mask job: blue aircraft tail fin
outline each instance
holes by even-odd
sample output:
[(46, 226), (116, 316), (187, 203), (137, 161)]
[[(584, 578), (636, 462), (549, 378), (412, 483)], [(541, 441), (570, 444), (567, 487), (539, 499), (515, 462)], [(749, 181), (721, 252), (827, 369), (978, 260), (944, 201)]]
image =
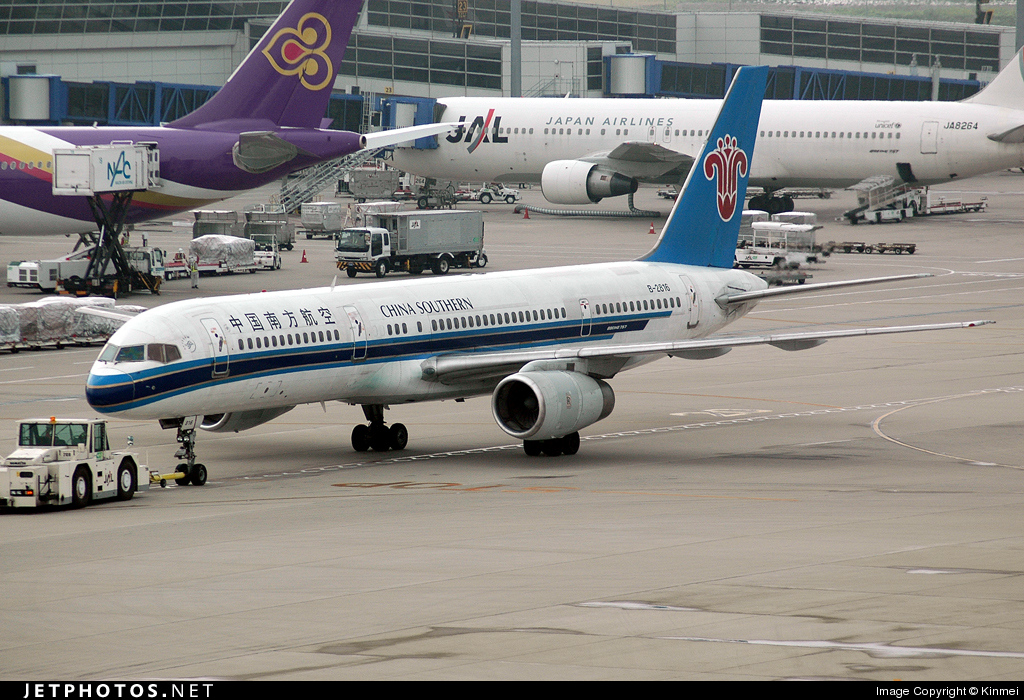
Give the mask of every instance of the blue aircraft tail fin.
[(723, 102), (718, 116), (702, 151), (695, 161), (655, 246), (643, 259), (647, 261), (730, 268), (733, 264), (761, 108), (765, 91), (768, 67), (742, 67), (737, 72)]

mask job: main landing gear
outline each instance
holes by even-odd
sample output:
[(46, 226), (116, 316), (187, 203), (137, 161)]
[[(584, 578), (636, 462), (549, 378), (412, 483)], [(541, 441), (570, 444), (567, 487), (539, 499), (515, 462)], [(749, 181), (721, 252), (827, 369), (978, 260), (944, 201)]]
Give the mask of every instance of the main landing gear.
[(771, 215), (784, 212), (794, 211), (795, 205), (792, 197), (788, 195), (777, 196), (772, 192), (768, 191), (763, 195), (758, 195), (750, 198), (747, 207), (751, 209), (764, 211)]
[(176, 466), (176, 473), (181, 475), (175, 479), (175, 483), (180, 486), (192, 485), (201, 486), (207, 482), (207, 470), (204, 464), (196, 463), (195, 445), (196, 429), (199, 419), (198, 415), (181, 419), (178, 423), (176, 439), (180, 446), (175, 453), (175, 458), (186, 460)]
[(575, 432), (560, 438), (555, 438), (544, 440), (524, 440), (523, 447), (527, 456), (534, 457), (543, 454), (554, 457), (562, 454), (571, 456), (578, 453), (580, 446), (580, 436), (578, 432)]
[(359, 452), (364, 452), (372, 448), (375, 452), (385, 452), (389, 450), (403, 450), (408, 444), (408, 431), (405, 425), (397, 422), (389, 427), (385, 424), (384, 415), (384, 405), (362, 405), (364, 414), (369, 423), (356, 425), (353, 429), (351, 436), (352, 447)]

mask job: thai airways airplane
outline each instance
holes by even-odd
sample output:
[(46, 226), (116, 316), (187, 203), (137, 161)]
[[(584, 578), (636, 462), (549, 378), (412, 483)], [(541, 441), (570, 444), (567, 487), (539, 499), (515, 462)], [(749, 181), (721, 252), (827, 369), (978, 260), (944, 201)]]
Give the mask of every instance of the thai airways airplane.
[[(433, 151), (399, 147), (394, 153), (394, 165), (419, 175), (463, 181), (539, 182), (547, 201), (562, 204), (585, 204), (636, 191), (638, 183), (677, 184), (683, 181), (706, 140), (722, 101), (690, 99), (573, 99), (452, 97), (439, 100), (441, 121), (464, 121), (468, 125), (451, 132)], [(768, 194), (749, 206), (774, 212), (792, 209), (792, 198), (770, 196), (772, 192), (787, 187), (844, 188), (876, 175), (890, 176), (900, 181), (930, 185), (1024, 165), (1024, 60), (1020, 53), (983, 91), (961, 102), (840, 101), (764, 101), (749, 183), (765, 188)]]
[(321, 128), (335, 77), (363, 0), (293, 0), (225, 84), (209, 101), (191, 114), (161, 127), (0, 127), (0, 234), (19, 235), (87, 233), (97, 227), (86, 197), (52, 195), (53, 150), (113, 143), (156, 143), (160, 151), (161, 186), (137, 194), (127, 212), (127, 223), (153, 219), (221, 200), (270, 182), (289, 173), (369, 147), (374, 148), (448, 130), (435, 124), (430, 132), (396, 130), (367, 135)]
[(914, 275), (767, 289), (762, 279), (732, 267), (767, 68), (743, 68), (737, 73), (701, 154), (653, 250), (640, 260), (518, 271), (186, 300), (156, 307), (126, 322), (111, 338), (90, 370), (85, 392), (89, 404), (100, 413), (134, 419), (159, 419), (165, 428), (178, 428), (181, 481), (202, 484), (206, 478), (206, 467), (195, 462), (195, 430), (240, 431), (264, 423), (303, 403), (335, 401), (361, 405), (368, 423), (355, 426), (350, 440), (357, 451), (404, 449), (409, 433), (402, 423), (385, 424), (384, 409), (406, 403), (491, 394), (492, 414), (502, 430), (523, 442), (526, 454), (575, 454), (581, 445), (579, 431), (612, 413), (615, 401), (610, 381), (619, 373), (669, 355), (689, 359), (713, 358), (741, 345), (768, 344), (787, 350), (811, 348), (830, 338), (967, 327), (987, 321), (717, 338), (711, 334), (746, 314), (760, 298), (925, 275)]

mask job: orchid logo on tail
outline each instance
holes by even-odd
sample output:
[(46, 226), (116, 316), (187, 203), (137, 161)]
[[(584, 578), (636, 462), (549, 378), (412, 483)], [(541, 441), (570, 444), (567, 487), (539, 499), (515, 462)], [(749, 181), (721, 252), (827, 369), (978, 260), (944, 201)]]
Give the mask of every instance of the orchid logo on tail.
[(283, 75), (299, 75), (301, 83), (308, 89), (317, 91), (333, 85), (334, 71), (331, 61), (326, 52), (331, 42), (331, 28), (326, 18), (317, 13), (307, 13), (299, 21), (296, 28), (281, 28), (262, 51), (274, 69)]
[(737, 146), (737, 139), (727, 134), (722, 138), (717, 139), (717, 148), (705, 157), (703, 167), (705, 177), (709, 180), (717, 180), (717, 197), (716, 202), (719, 214), (723, 221), (729, 221), (733, 216), (737, 206), (738, 184), (739, 179), (747, 174), (748, 162), (747, 154)]

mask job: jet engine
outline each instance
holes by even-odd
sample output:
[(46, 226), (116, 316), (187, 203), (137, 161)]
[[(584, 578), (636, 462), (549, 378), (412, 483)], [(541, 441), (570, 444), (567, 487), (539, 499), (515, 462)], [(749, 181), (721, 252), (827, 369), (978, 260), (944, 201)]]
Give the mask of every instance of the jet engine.
[(608, 416), (614, 408), (614, 393), (607, 383), (578, 372), (568, 371), (525, 371), (507, 377), (498, 384), (492, 396), (492, 414), (500, 427), (511, 436), (525, 440), (543, 440), (562, 437), (577, 431)]
[(596, 164), (577, 160), (561, 160), (548, 163), (542, 171), (541, 182), (543, 195), (550, 202), (560, 204), (585, 204), (598, 202), (605, 197), (619, 196), (636, 192), (639, 184), (636, 179), (606, 169)]
[(270, 408), (239, 412), (205, 415), (199, 427), (204, 430), (212, 432), (237, 432), (250, 429), (273, 419), (293, 409), (294, 405), (288, 407)]

